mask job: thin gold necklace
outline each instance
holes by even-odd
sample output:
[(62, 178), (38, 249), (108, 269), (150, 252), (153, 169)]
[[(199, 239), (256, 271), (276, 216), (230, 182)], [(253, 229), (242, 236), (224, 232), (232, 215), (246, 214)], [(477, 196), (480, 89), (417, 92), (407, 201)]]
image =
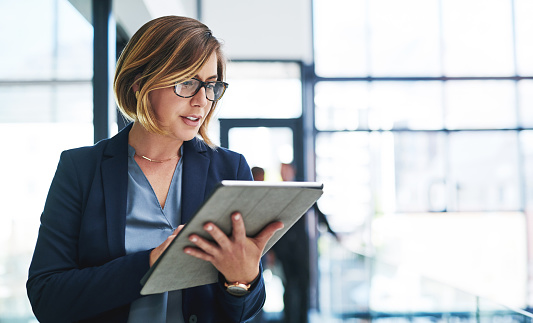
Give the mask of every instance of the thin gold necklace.
[(134, 154), (150, 162), (159, 163), (161, 163), (169, 161), (175, 159), (175, 158), (179, 158), (180, 156), (179, 154), (175, 156), (168, 159), (162, 160), (157, 160), (149, 158), (143, 155), (139, 155), (136, 153)]

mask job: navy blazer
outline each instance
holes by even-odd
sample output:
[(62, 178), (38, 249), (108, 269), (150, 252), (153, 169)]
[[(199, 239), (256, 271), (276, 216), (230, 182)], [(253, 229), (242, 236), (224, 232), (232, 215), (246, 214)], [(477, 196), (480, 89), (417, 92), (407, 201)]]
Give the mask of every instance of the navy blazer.
[[(125, 248), (125, 227), (128, 173), (127, 167), (128, 136), (131, 124), (112, 138), (104, 140), (93, 146), (64, 151), (61, 155), (57, 170), (51, 185), (42, 215), (38, 238), (29, 272), (27, 287), (28, 296), (37, 319), (42, 322), (127, 322), (130, 303), (140, 297), (141, 286), (140, 281), (149, 268), (149, 250), (126, 255)], [(182, 222), (187, 222), (220, 181), (229, 179), (252, 180), (250, 169), (243, 156), (222, 148), (212, 149), (196, 138), (183, 144), (182, 213)], [(220, 282), (183, 290), (183, 311), (185, 322), (241, 322), (253, 317), (261, 308), (265, 299), (264, 283), (262, 277), (246, 297), (236, 297), (227, 293)]]

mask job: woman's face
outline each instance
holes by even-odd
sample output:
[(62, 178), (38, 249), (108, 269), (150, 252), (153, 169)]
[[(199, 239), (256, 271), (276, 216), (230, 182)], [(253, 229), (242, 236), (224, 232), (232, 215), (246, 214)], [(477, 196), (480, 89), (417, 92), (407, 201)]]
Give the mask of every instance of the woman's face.
[[(149, 97), (156, 118), (161, 128), (169, 132), (169, 136), (181, 141), (187, 141), (193, 139), (197, 134), (201, 125), (202, 125), (212, 106), (212, 102), (206, 99), (205, 88), (202, 87), (193, 97), (187, 98), (178, 97), (175, 93), (173, 87), (170, 87), (162, 89), (158, 89), (150, 92)], [(203, 67), (194, 78), (205, 82), (210, 81), (217, 81), (217, 56), (214, 52)]]

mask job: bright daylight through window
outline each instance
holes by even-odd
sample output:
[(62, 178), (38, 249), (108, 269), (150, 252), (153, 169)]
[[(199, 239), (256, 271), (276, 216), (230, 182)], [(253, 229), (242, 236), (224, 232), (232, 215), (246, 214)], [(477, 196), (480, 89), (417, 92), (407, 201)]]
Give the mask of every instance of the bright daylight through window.
[[(533, 23), (527, 16), (533, 13), (533, 4), (526, 0), (493, 1), (429, 0), (333, 0), (314, 0), (315, 59), (317, 79), (315, 88), (316, 162), (317, 180), (325, 183), (325, 194), (318, 203), (334, 229), (344, 233), (344, 245), (352, 250), (398, 266), (408, 272), (448, 284), (522, 308), (531, 303), (527, 298), (526, 214), (531, 214), (533, 205), (530, 132), (532, 127)], [(371, 278), (372, 289), (347, 271), (344, 276), (325, 266), (321, 278), (331, 280), (323, 289), (335, 290), (351, 284), (357, 286), (323, 300), (331, 312), (336, 313), (361, 305), (366, 300), (355, 296), (370, 293), (367, 310), (391, 310), (396, 308), (386, 300), (410, 288), (378, 283), (391, 278), (376, 271)], [(437, 303), (419, 298), (413, 311), (439, 311)], [(329, 264), (348, 261), (333, 250), (321, 254), (322, 262)], [(454, 305), (458, 310), (469, 301), (464, 300)], [(407, 279), (396, 272), (398, 282)]]

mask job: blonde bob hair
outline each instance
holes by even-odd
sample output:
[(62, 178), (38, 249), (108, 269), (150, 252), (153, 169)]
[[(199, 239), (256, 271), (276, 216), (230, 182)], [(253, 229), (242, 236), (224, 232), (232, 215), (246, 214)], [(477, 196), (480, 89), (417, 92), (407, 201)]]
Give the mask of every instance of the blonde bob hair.
[[(114, 90), (117, 104), (124, 117), (131, 121), (139, 121), (148, 131), (164, 135), (168, 133), (161, 128), (155, 117), (154, 112), (149, 100), (149, 93), (154, 90), (173, 86), (177, 82), (185, 81), (195, 76), (208, 60), (212, 54), (216, 52), (218, 81), (223, 81), (225, 74), (225, 61), (221, 48), (221, 44), (212, 34), (211, 30), (201, 22), (191, 18), (176, 16), (166, 16), (149, 21), (138, 30), (129, 41), (118, 59), (114, 80)], [(199, 134), (210, 147), (214, 146), (207, 134), (207, 129), (217, 103), (209, 101), (212, 106), (199, 130)], [(134, 93), (133, 86), (136, 82), (139, 88), (139, 93)]]

